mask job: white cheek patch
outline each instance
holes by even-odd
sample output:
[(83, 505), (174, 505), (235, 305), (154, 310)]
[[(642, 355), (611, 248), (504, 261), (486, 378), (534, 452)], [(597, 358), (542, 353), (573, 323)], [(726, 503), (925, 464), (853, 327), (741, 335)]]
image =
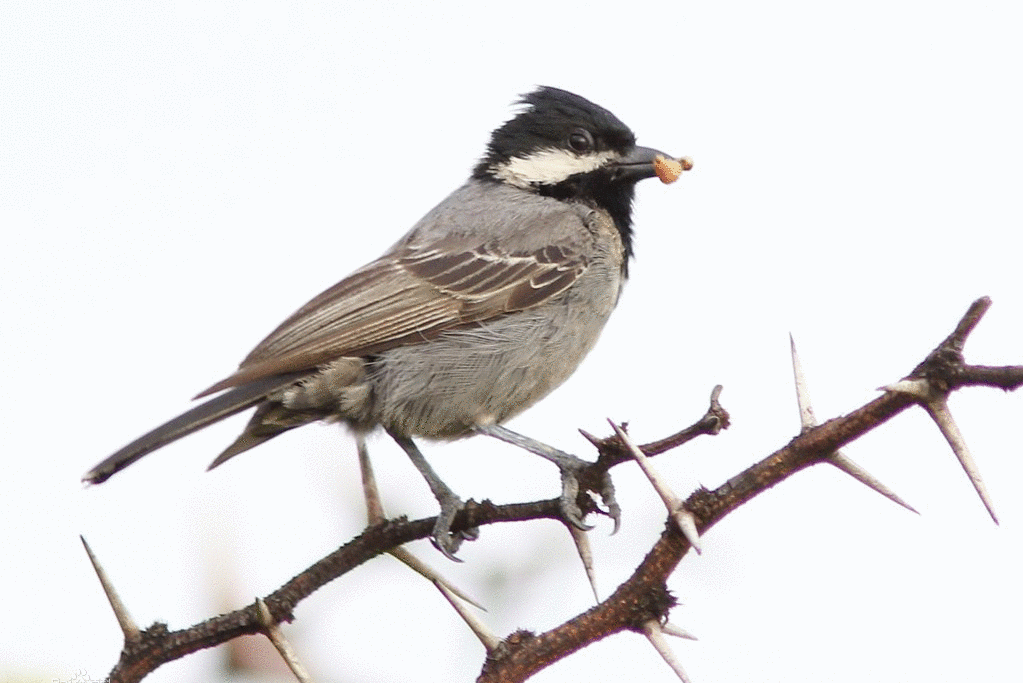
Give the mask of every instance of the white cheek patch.
[(603, 166), (616, 157), (613, 152), (607, 151), (582, 155), (577, 155), (561, 149), (548, 148), (536, 151), (522, 157), (513, 157), (495, 170), (494, 175), (498, 179), (515, 186), (524, 188), (536, 184), (556, 184), (575, 174), (593, 171)]

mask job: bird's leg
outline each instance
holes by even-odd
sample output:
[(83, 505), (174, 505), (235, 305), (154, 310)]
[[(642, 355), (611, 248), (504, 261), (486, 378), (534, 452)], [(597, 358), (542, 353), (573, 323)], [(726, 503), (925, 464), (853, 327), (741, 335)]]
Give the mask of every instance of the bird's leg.
[[(578, 476), (581, 471), (592, 464), (575, 456), (496, 424), (475, 425), (476, 433), (487, 435), (516, 446), (547, 459), (557, 465), (561, 473), (563, 487), (560, 502), (561, 510), (566, 520), (574, 526), (584, 531), (593, 528), (584, 522), (582, 512), (577, 503), (579, 488)], [(599, 492), (617, 531), (620, 521), (620, 509), (615, 499), (614, 488), (608, 473), (604, 473)]]
[(454, 555), (464, 539), (475, 540), (478, 534), (473, 530), (451, 533), (450, 527), (454, 517), (463, 507), (463, 502), (439, 477), (411, 439), (396, 434), (388, 430), (390, 435), (406, 453), (425, 479), (441, 508), (436, 521), (431, 539), (435, 547), (451, 560), (460, 561)]

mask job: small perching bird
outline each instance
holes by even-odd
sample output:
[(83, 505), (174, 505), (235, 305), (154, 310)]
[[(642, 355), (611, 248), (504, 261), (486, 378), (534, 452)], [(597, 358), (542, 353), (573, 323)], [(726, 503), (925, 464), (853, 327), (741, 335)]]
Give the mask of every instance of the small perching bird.
[(669, 183), (692, 164), (636, 144), (633, 132), (608, 111), (568, 91), (543, 86), (523, 97), (524, 110), (493, 132), (487, 149), (468, 181), (429, 212), (387, 252), (310, 301), (280, 325), (245, 358), (236, 372), (197, 396), (220, 394), (132, 442), (87, 472), (83, 480), (99, 484), (148, 453), (199, 429), (255, 405), (256, 411), (239, 438), (213, 461), (211, 468), (287, 430), (318, 420), (341, 421), (360, 435), (380, 425), (399, 443), (423, 474), (442, 508), (432, 538), (449, 557), (461, 539), (450, 532), (451, 520), (463, 504), (432, 470), (411, 438), (452, 439), (482, 433), (523, 447), (556, 463), (563, 474), (562, 512), (568, 522), (585, 528), (576, 500), (576, 473), (586, 462), (506, 429), (500, 424), (532, 405), (568, 378), (593, 346), (618, 300), (632, 252), (631, 210), (636, 182), (656, 176)]

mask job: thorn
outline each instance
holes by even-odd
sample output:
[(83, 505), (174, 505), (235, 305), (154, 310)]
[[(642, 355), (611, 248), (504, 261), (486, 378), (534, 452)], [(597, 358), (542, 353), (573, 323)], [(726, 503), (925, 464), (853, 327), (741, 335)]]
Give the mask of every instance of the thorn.
[(600, 602), (596, 584), (592, 552), (587, 533), (568, 525), (567, 527), (572, 537), (579, 556), (583, 564), (585, 572), (594, 596), (596, 604)]
[(454, 595), (469, 604), (485, 612), (487, 611), (481, 604), (466, 593), (452, 584), (443, 576), (403, 547), (398, 547), (387, 552), (428, 580), (439, 587), (443, 586)]
[(683, 668), (664, 637), (664, 633), (662, 628), (658, 621), (651, 619), (643, 624), (643, 632), (656, 650), (683, 683), (691, 683)]
[(696, 637), (684, 629), (675, 625), (670, 622), (666, 622), (660, 626), (662, 631), (667, 635), (695, 641), (699, 640)]
[(121, 629), (126, 643), (137, 643), (141, 638), (140, 631), (116, 592), (108, 576), (98, 561), (90, 547), (81, 534), (80, 539), (101, 584), (103, 590), (113, 611)]
[(578, 430), (583, 437), (588, 440), (591, 444), (599, 449), (602, 441), (601, 439), (584, 430), (580, 428), (579, 430)]
[[(919, 514), (915, 509), (904, 501), (890, 489), (845, 455), (839, 451), (830, 455), (827, 461), (850, 476), (899, 505), (915, 513)], [(804, 433), (818, 424), (813, 409), (809, 395), (808, 385), (801, 364), (793, 337), (790, 332), (790, 343), (797, 402), (800, 411), (801, 433)]]
[(808, 388), (792, 334), (790, 332), (790, 346), (796, 393), (797, 403), (800, 413), (800, 421), (803, 433), (817, 424), (809, 396)]
[(664, 503), (670, 515), (692, 547), (698, 554), (702, 553), (694, 515), (685, 509), (681, 500), (672, 491), (659, 474), (653, 468), (648, 459), (624, 430), (610, 419), (608, 421), (618, 437), (632, 455)]
[(931, 384), (928, 380), (921, 378), (914, 379), (903, 379), (892, 384), (880, 387), (880, 390), (906, 394), (912, 397), (925, 401), (933, 400), (936, 397)]
[[(1000, 524), (977, 466), (953, 417), (948, 408), (947, 394), (936, 389), (931, 382), (924, 378), (902, 379), (882, 389), (905, 393), (917, 398), (936, 424), (955, 454), (995, 524)], [(959, 334), (963, 340), (991, 303), (986, 297), (975, 301), (968, 314), (949, 338), (950, 341)]]
[(363, 435), (357, 433), (356, 438), (357, 451), (363, 487), (363, 491), (367, 509), (368, 524), (373, 525), (385, 521), (386, 517), (382, 504), (378, 488), (376, 484), (375, 477)]
[(962, 435), (949, 409), (945, 397), (924, 402), (924, 407), (935, 422), (955, 454), (995, 524), (1000, 524), (978, 468), (975, 463)]
[(672, 517), (685, 537), (697, 554), (702, 554), (702, 549), (700, 543), (700, 539), (695, 521), (695, 516), (680, 504), (672, 514)]
[(284, 636), (278, 625), (274, 620), (266, 604), (261, 598), (257, 598), (256, 602), (259, 619), (267, 636), (279, 653), (297, 680), (303, 683), (312, 683), (310, 676), (298, 659), (294, 650)]
[(469, 627), (483, 645), (487, 653), (491, 653), (500, 645), (501, 640), (492, 632), (473, 614), (467, 610), (459, 598), (442, 583), (436, 583), (438, 588), (463, 620)]
[(837, 468), (893, 502), (914, 513), (920, 514), (916, 509), (902, 499), (893, 491), (856, 463), (839, 451), (829, 457), (828, 462)]

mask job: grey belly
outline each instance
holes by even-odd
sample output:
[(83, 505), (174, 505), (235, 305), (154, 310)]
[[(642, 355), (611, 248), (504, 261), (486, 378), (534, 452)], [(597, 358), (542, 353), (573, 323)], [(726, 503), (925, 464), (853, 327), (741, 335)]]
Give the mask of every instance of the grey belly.
[(471, 328), (449, 331), (433, 341), (411, 347), (390, 350), (378, 356), (366, 370), (370, 386), (370, 420), (404, 435), (450, 438), (468, 434), (475, 425), (500, 422), (514, 416), (540, 400), (569, 377), (595, 343), (613, 307), (618, 288), (581, 302), (568, 294), (534, 310), (520, 312)]

